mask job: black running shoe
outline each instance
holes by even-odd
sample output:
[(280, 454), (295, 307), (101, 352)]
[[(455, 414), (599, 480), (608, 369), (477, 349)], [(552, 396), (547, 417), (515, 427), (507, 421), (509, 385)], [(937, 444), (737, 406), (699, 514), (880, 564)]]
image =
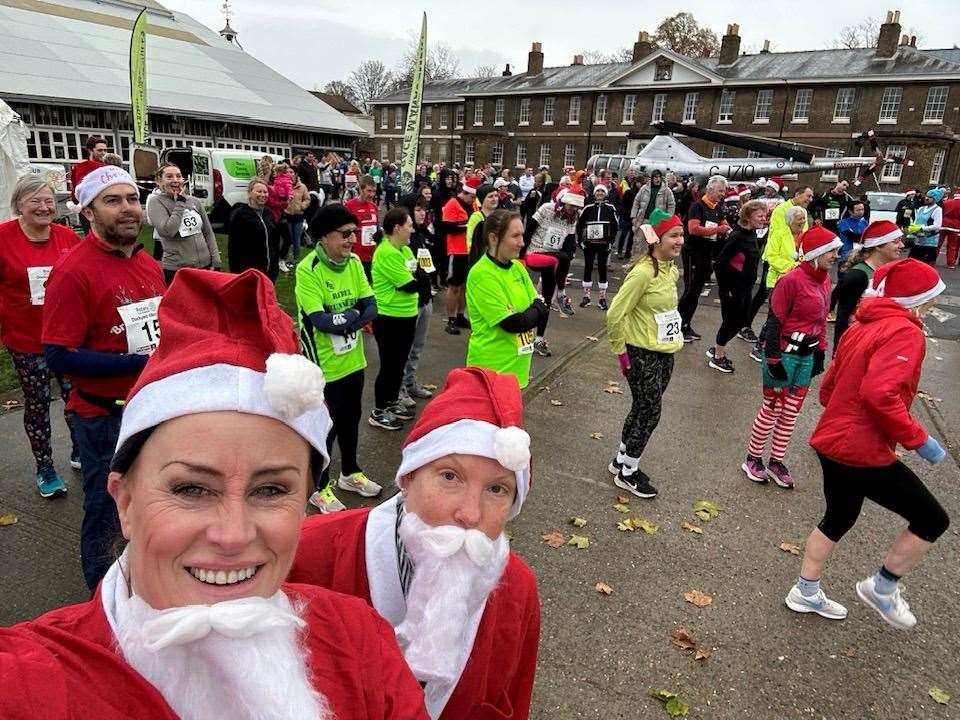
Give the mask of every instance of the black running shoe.
[(461, 333), (460, 329), (456, 325), (455, 321), (448, 320), (444, 328), (445, 332), (452, 335), (460, 335)]
[(741, 329), (737, 336), (741, 339), (746, 342), (755, 344), (758, 340), (757, 336), (750, 327), (746, 327)]
[(603, 311), (608, 311), (608, 305), (606, 297), (600, 297), (598, 301), (598, 307)]
[(655, 498), (658, 494), (658, 490), (651, 484), (649, 479), (643, 472), (638, 469), (629, 475), (625, 476), (622, 469), (614, 479), (614, 484), (640, 498), (649, 499)]
[(579, 308), (584, 308), (590, 305), (592, 301), (591, 300), (589, 296), (584, 296), (579, 304)]

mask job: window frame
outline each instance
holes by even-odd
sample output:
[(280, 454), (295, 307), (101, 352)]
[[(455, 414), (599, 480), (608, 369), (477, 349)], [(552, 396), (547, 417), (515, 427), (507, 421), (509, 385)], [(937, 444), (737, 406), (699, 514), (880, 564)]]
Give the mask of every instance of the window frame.
[(946, 149), (940, 148), (935, 151), (931, 165), (931, 169), (928, 182), (932, 185), (938, 185), (940, 184), (944, 168), (946, 156)]
[(563, 167), (576, 166), (576, 142), (569, 142), (564, 145), (563, 163)]
[(579, 125), (581, 120), (582, 104), (582, 97), (578, 95), (576, 96), (571, 96), (568, 111), (568, 125)]
[(667, 101), (667, 93), (658, 93), (653, 96), (653, 101), (650, 124), (652, 125), (663, 121), (665, 113)]
[[(797, 124), (809, 124), (810, 111), (814, 94), (813, 88), (798, 88), (795, 95), (793, 117), (791, 122)], [(802, 108), (805, 114), (801, 116), (797, 114), (801, 109), (801, 97), (805, 97), (805, 103), (802, 104)]]
[(432, 129), (433, 119), (433, 105), (423, 105), (423, 129)]
[(505, 110), (505, 98), (500, 97), (495, 100), (494, 111), (494, 126), (504, 126)]
[(491, 144), (491, 158), (490, 160), (491, 164), (503, 167), (504, 150), (505, 150), (503, 141), (497, 141)]
[(546, 166), (549, 167), (551, 163), (551, 147), (550, 143), (542, 142), (539, 149), (539, 163), (538, 167)]
[(594, 110), (594, 125), (605, 125), (607, 121), (608, 97), (606, 94), (599, 94), (596, 99)]
[(478, 127), (483, 127), (484, 111), (484, 99), (476, 99), (474, 102), (474, 111), (473, 126)]
[(889, 86), (884, 88), (878, 115), (878, 124), (898, 124), (899, 110), (902, 103), (903, 95), (903, 90), (902, 86)]
[[(904, 165), (903, 161), (906, 157), (907, 149), (907, 145), (888, 145), (886, 150), (887, 152), (887, 157), (899, 157), (901, 162), (885, 164), (882, 168), (878, 179), (880, 183), (898, 183), (902, 182), (902, 176)], [(892, 168), (896, 170), (896, 176), (889, 172)]]
[[(545, 126), (551, 126), (554, 124), (555, 108), (555, 97), (546, 97), (544, 100), (542, 123)], [(548, 108), (549, 110), (549, 120), (548, 117)]]
[[(682, 121), (682, 124), (695, 124), (699, 102), (699, 91), (685, 93)], [(692, 113), (688, 112), (692, 109)]]
[[(760, 88), (757, 92), (753, 122), (753, 124), (769, 124), (772, 111), (772, 104), (774, 96), (774, 92), (772, 88)], [(765, 116), (760, 113), (765, 111)]]
[(383, 106), (380, 113), (380, 129), (388, 129), (389, 125), (389, 107)]
[(467, 139), (464, 144), (464, 164), (476, 162), (476, 141), (473, 139)]
[(403, 129), (404, 125), (404, 114), (402, 106), (396, 106), (394, 113), (394, 129)]
[(632, 125), (635, 121), (637, 101), (637, 94), (628, 94), (624, 96), (624, 100), (621, 124), (628, 125)]
[(463, 129), (465, 122), (465, 104), (457, 104), (455, 108), (454, 125), (456, 129)]
[(736, 90), (723, 89), (719, 100), (717, 124), (732, 124), (734, 116), (735, 106)]
[[(920, 124), (943, 124), (949, 93), (949, 86), (931, 86), (928, 91), (924, 107), (923, 118)], [(934, 109), (939, 108), (939, 116), (934, 116), (929, 115), (933, 104)], [(942, 91), (942, 98), (935, 100), (933, 96), (934, 91)]]
[(530, 123), (530, 114), (531, 98), (521, 98), (518, 107), (518, 125), (523, 126), (528, 126)]
[(439, 105), (439, 129), (447, 129), (449, 121), (449, 107), (446, 105)]
[[(515, 156), (516, 166), (526, 168), (527, 164), (527, 142), (522, 140), (517, 142)], [(522, 151), (522, 159), (521, 156), (521, 149)]]
[[(856, 88), (852, 87), (842, 87), (837, 89), (832, 121), (833, 124), (850, 124), (856, 97)], [(839, 115), (837, 114), (845, 108), (846, 115)]]

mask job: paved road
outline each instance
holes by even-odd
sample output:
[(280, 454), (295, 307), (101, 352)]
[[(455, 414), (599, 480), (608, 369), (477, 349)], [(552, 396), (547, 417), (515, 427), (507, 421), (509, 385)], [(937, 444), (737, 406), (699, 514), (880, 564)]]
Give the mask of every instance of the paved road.
[[(617, 531), (616, 491), (606, 470), (630, 396), (605, 393), (608, 382), (621, 379), (603, 336), (601, 313), (590, 308), (567, 320), (554, 315), (548, 333), (556, 356), (534, 361), (535, 376), (527, 393), (527, 426), (533, 438), (534, 489), (521, 517), (512, 524), (513, 544), (538, 574), (543, 604), (543, 634), (534, 719), (666, 717), (647, 693), (651, 687), (675, 691), (691, 706), (691, 718), (956, 718), (955, 706), (933, 704), (927, 690), (937, 686), (960, 698), (960, 650), (955, 619), (960, 603), (956, 570), (960, 561), (957, 532), (952, 528), (908, 581), (908, 598), (921, 621), (914, 633), (893, 632), (854, 598), (853, 582), (877, 569), (884, 547), (902, 525), (871, 506), (838, 550), (824, 577), (827, 589), (851, 611), (842, 624), (791, 614), (781, 600), (798, 571), (799, 559), (778, 549), (780, 542), (800, 543), (822, 512), (818, 465), (806, 442), (819, 410), (813, 401), (804, 409), (788, 459), (800, 483), (793, 493), (746, 482), (738, 468), (759, 395), (756, 369), (739, 340), (732, 348), (737, 373), (727, 377), (706, 369), (702, 341), (679, 354), (661, 425), (642, 463), (663, 493), (654, 502), (632, 501), (629, 516), (641, 516), (661, 526), (654, 536)], [(39, 500), (33, 488), (31, 463), (17, 411), (0, 417), (0, 512), (17, 512), (20, 522), (0, 529), (0, 623), (10, 623), (85, 597), (77, 556), (81, 496), (75, 479), (69, 497), (52, 502)], [(957, 459), (960, 455), (960, 414), (957, 389), (960, 348), (955, 341), (931, 339), (923, 384), (930, 402), (918, 402), (917, 415), (948, 442), (953, 457), (932, 471), (908, 458), (954, 517), (960, 517)], [(386, 485), (399, 461), (400, 436), (362, 426), (361, 451), (368, 474)], [(438, 318), (433, 325), (422, 381), (440, 384), (447, 370), (462, 362), (467, 338), (443, 335)], [(585, 517), (589, 549), (550, 548), (540, 542), (541, 534), (556, 530), (570, 535), (569, 517)], [(690, 504), (702, 498), (716, 502), (724, 511), (697, 535), (679, 530), (681, 520), (695, 522)], [(669, 633), (682, 626), (713, 654), (704, 664), (672, 647)], [(706, 335), (719, 325), (719, 312), (710, 295), (704, 299), (697, 325)], [(683, 593), (695, 589), (712, 595), (714, 604), (700, 610), (683, 600)], [(58, 463), (66, 468), (64, 427), (57, 419)], [(607, 582), (615, 591), (608, 597), (597, 595), (594, 583)], [(376, 362), (373, 352), (366, 391), (371, 394)]]

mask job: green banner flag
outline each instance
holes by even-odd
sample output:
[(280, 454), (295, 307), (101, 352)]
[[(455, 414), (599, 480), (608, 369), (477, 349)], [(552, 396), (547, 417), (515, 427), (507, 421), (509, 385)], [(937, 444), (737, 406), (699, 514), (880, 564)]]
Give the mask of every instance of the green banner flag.
[(421, 32), (416, 55), (403, 141), (400, 182), (401, 186), (401, 192), (405, 194), (413, 191), (413, 180), (416, 170), (419, 139), (421, 109), (426, 57), (427, 39), (427, 18), (424, 12), (422, 22)]
[(134, 142), (139, 144), (145, 143), (148, 132), (148, 124), (146, 82), (146, 7), (137, 16), (133, 26), (129, 57), (130, 85)]

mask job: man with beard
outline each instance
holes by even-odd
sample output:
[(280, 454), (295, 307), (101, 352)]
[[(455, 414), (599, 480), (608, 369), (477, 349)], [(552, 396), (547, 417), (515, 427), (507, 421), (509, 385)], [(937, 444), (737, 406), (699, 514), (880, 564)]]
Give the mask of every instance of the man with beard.
[(120, 427), (125, 397), (158, 344), (160, 333), (157, 311), (166, 287), (160, 265), (137, 243), (142, 217), (138, 188), (128, 172), (109, 165), (91, 171), (75, 191), (84, 216), (92, 225), (87, 239), (55, 265), (47, 281), (43, 320), (42, 342), (48, 366), (55, 373), (69, 376), (73, 387), (67, 409), (75, 414), (74, 431), (82, 468), (84, 497), (84, 514), (81, 531), (81, 560), (86, 584), (92, 592), (110, 565), (108, 549), (118, 530), (117, 511), (107, 492), (106, 481)]
[(396, 480), (402, 492), (379, 506), (307, 519), (289, 580), (319, 585), (366, 599), (394, 628), (408, 664), (425, 689), (426, 705), (432, 719), (457, 720), (470, 717), (510, 717), (520, 720), (528, 718), (539, 641), (540, 611), (535, 578), (525, 563), (510, 549), (503, 532), (506, 521), (517, 516), (530, 487), (529, 437), (522, 429), (522, 402), (516, 378), (472, 366), (451, 371), (444, 390), (428, 404), (404, 445)]
[(127, 545), (88, 602), (59, 609), (30, 622), (0, 630), (0, 715), (6, 720), (68, 720), (73, 718), (167, 720), (427, 720), (422, 692), (402, 658), (391, 628), (362, 601), (318, 588), (283, 583), (294, 557), (307, 494), (328, 461), (325, 439), (332, 423), (324, 403), (322, 371), (300, 354), (292, 321), (280, 307), (266, 275), (251, 269), (238, 276), (189, 268), (179, 271), (159, 310), (165, 338), (129, 394), (108, 483)]

